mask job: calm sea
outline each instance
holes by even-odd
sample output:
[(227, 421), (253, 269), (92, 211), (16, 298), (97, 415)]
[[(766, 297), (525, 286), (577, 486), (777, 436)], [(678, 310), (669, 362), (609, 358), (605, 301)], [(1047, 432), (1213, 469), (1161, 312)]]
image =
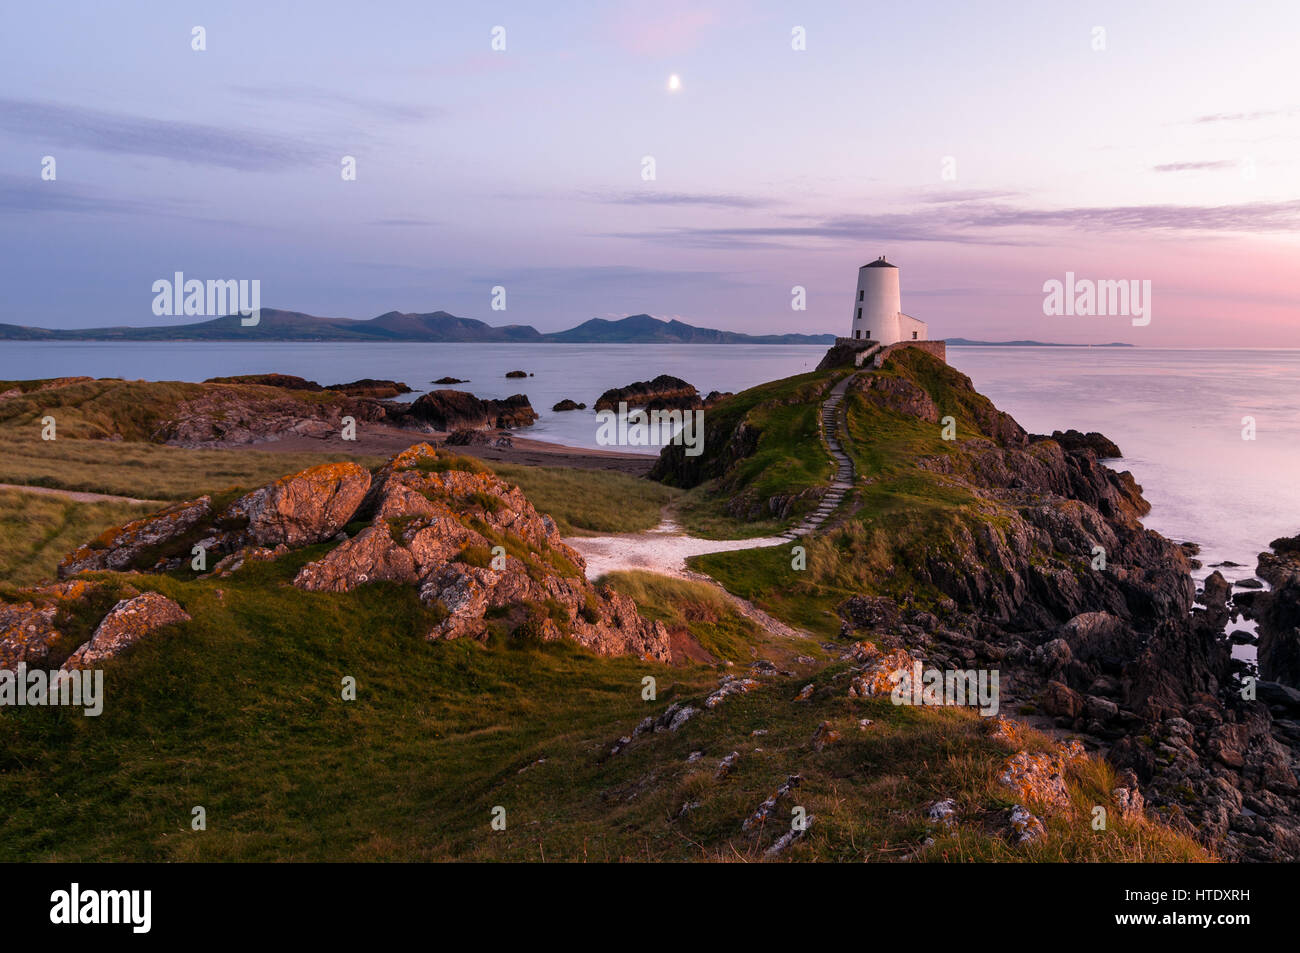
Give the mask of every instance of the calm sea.
[[(1229, 559), (1244, 566), (1223, 572), (1230, 580), (1250, 576), (1258, 552), (1275, 537), (1300, 531), (1300, 351), (950, 347), (949, 362), (972, 378), (976, 387), (1033, 433), (1070, 428), (1101, 431), (1117, 443), (1154, 508), (1145, 524), (1175, 539), (1199, 541), (1206, 566)], [(299, 375), (327, 384), (368, 377), (402, 380), (421, 393), (444, 374), (469, 380), (460, 388), (488, 398), (525, 392), (542, 417), (528, 435), (575, 446), (596, 446), (593, 412), (552, 413), (549, 408), (564, 397), (591, 405), (603, 390), (667, 372), (693, 383), (701, 391), (732, 391), (815, 368), (824, 347), (672, 345), (270, 344), (174, 343), (125, 344), (121, 343), (0, 343), (0, 380), (76, 375), (199, 381), (208, 377), (273, 371)], [(1257, 439), (1242, 440), (1243, 417), (1254, 417)], [(503, 374), (517, 368), (535, 376), (508, 381)]]

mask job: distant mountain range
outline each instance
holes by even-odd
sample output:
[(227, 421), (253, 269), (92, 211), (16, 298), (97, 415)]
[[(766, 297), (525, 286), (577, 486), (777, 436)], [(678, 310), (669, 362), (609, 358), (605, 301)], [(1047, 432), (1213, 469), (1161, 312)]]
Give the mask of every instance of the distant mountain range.
[(303, 313), (262, 308), (258, 326), (244, 327), (236, 314), (197, 323), (162, 326), (132, 327), (123, 326), (83, 329), (47, 329), (0, 323), (0, 340), (59, 341), (266, 341), (439, 342), (628, 343), (793, 344), (830, 345), (836, 337), (831, 334), (775, 334), (757, 335), (695, 327), (677, 320), (665, 321), (642, 313), (617, 320), (594, 318), (563, 332), (543, 333), (528, 325), (493, 326), (484, 322), (439, 311), (426, 314), (406, 314), (392, 311), (367, 320), (319, 317)]
[(1136, 346), (1131, 344), (1115, 342), (1103, 344), (1066, 344), (1046, 342), (1031, 340), (1020, 340), (996, 342), (972, 340), (961, 338), (947, 338), (946, 343), (953, 346), (982, 346), (997, 347), (1020, 346), (1028, 347), (1032, 346), (1043, 347), (1091, 347), (1114, 348), (1126, 348)]

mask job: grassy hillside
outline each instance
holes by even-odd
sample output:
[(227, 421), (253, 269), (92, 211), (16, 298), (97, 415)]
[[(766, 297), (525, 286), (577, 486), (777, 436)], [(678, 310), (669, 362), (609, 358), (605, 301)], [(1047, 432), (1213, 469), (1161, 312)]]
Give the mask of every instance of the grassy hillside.
[[(975, 496), (959, 476), (969, 470), (968, 454), (954, 442), (942, 439), (941, 425), (889, 407), (852, 390), (844, 402), (848, 435), (845, 448), (853, 460), (857, 481), (837, 527), (798, 542), (807, 549), (807, 569), (793, 570), (789, 547), (711, 554), (691, 560), (691, 566), (716, 578), (731, 591), (755, 601), (780, 618), (828, 636), (838, 633), (839, 621), (832, 608), (853, 594), (873, 593), (927, 608), (943, 595), (914, 579), (908, 568), (923, 562), (923, 555), (942, 548), (981, 526), (997, 526), (1007, 518), (1002, 509)], [(960, 439), (978, 436), (994, 442), (1005, 419), (984, 396), (961, 386), (961, 374), (920, 351), (901, 350), (876, 374), (885, 379), (914, 385), (931, 398), (939, 418), (953, 416)], [(812, 454), (805, 442), (787, 439), (776, 452)], [(712, 483), (693, 491), (710, 500)], [(948, 461), (942, 465), (920, 465), (937, 457)], [(768, 482), (768, 491), (779, 492), (779, 486)]]
[[(768, 535), (789, 525), (791, 519), (814, 508), (815, 498), (799, 496), (829, 483), (835, 467), (820, 437), (818, 422), (821, 398), (845, 372), (835, 371), (800, 375), (754, 387), (724, 400), (705, 411), (705, 441), (702, 454), (688, 458), (679, 446), (666, 449), (651, 476), (669, 485), (691, 489), (676, 507), (682, 524), (691, 532), (711, 538), (738, 538)], [(795, 499), (788, 516), (782, 517), (773, 512), (770, 502), (773, 498)]]
[[(816, 818), (811, 830), (780, 856), (793, 860), (1209, 860), (1194, 841), (1143, 820), (1125, 820), (1110, 799), (1115, 780), (1095, 758), (1075, 765), (1067, 777), (1073, 809), (1046, 819), (1046, 838), (1031, 847), (1013, 847), (1005, 827), (1013, 796), (996, 781), (1009, 752), (973, 711), (895, 706), (886, 698), (850, 699), (833, 608), (845, 594), (907, 586), (906, 576), (882, 572), (892, 544), (978, 514), (946, 476), (914, 466), (919, 453), (945, 453), (936, 431), (850, 400), (848, 425), (863, 437), (859, 465), (868, 480), (849, 528), (809, 543), (809, 569), (792, 571), (788, 547), (700, 557), (696, 564), (812, 636), (795, 638), (766, 631), (709, 585), (638, 573), (616, 574), (609, 583), (666, 626), (691, 661), (672, 667), (633, 658), (601, 658), (567, 643), (538, 645), (498, 634), (486, 643), (425, 641), (434, 618), (411, 586), (371, 583), (348, 593), (310, 593), (287, 585), (301, 566), (333, 545), (311, 546), (220, 578), (97, 574), (109, 587), (94, 606), (73, 606), (65, 623), (70, 650), (118, 596), (148, 588), (174, 598), (193, 618), (155, 633), (105, 667), (107, 699), (98, 719), (67, 708), (0, 710), (0, 860), (717, 860), (757, 860), (789, 826), (794, 807)], [(19, 444), (3, 465), (30, 479), (174, 499), (236, 485), (251, 487), (324, 457), (251, 452), (187, 451), (135, 443), (63, 440)], [(799, 493), (828, 479), (830, 465), (816, 437), (817, 397), (837, 379), (833, 372), (780, 382), (722, 403), (713, 421), (751, 424), (759, 464), (746, 455), (685, 493), (684, 512), (714, 529), (746, 523), (724, 509), (729, 495)], [(649, 528), (684, 493), (614, 473), (494, 466), (570, 530), (601, 532)], [(0, 529), (20, 528), (28, 556), (8, 561), (31, 573), (67, 535), (95, 536), (109, 510), (56, 506), (24, 524), (28, 498), (0, 501)], [(747, 676), (758, 659), (783, 672), (709, 710), (702, 704), (724, 675)], [(617, 741), (675, 702), (701, 709), (675, 731), (646, 732), (613, 754)], [(744, 821), (796, 772), (802, 780), (767, 821), (746, 832)], [(926, 820), (931, 803), (954, 798), (963, 823), (952, 833)], [(986, 426), (987, 409), (954, 392), (952, 410), (965, 428)], [(1087, 819), (1094, 804), (1109, 808), (1108, 830), (1093, 831)], [(206, 809), (207, 830), (190, 829), (195, 806)], [(340, 697), (344, 677), (357, 680), (356, 701)], [(1048, 748), (1049, 739), (1028, 733), (1027, 748)], [(505, 809), (506, 830), (490, 826), (497, 807)], [(898, 364), (899, 375), (942, 373)], [(653, 700), (642, 697), (647, 675), (657, 682)], [(22, 598), (7, 584), (0, 600)], [(832, 729), (838, 741), (813, 743)]]
[(50, 496), (0, 489), (0, 584), (35, 585), (53, 580), (55, 568), (64, 555), (105, 530), (154, 511), (155, 505), (112, 502), (77, 502)]
[[(632, 659), (601, 659), (562, 644), (539, 648), (502, 642), (429, 644), (422, 637), (429, 621), (412, 590), (378, 584), (344, 595), (305, 593), (284, 585), (301, 563), (320, 553), (317, 546), (273, 563), (251, 564), (229, 579), (188, 582), (163, 577), (132, 580), (178, 599), (195, 620), (160, 633), (108, 667), (104, 714), (95, 720), (66, 709), (21, 709), (0, 716), (0, 860), (716, 860), (755, 859), (790, 824), (788, 806), (757, 835), (741, 832), (742, 821), (793, 771), (804, 777), (792, 802), (816, 817), (814, 828), (787, 854), (791, 859), (898, 860), (937, 832), (924, 818), (928, 802), (953, 796), (967, 815), (989, 819), (958, 836), (938, 837), (923, 856), (935, 859), (1196, 859), (1205, 856), (1188, 841), (1142, 823), (1117, 822), (1102, 833), (1084, 823), (1050, 822), (1048, 840), (1027, 851), (1013, 849), (996, 831), (995, 820), (1011, 803), (993, 779), (1005, 752), (989, 740), (976, 716), (848, 700), (840, 664), (808, 678), (819, 687), (809, 702), (792, 700), (806, 679), (784, 679), (700, 713), (675, 732), (642, 736), (616, 756), (609, 749), (641, 719), (678, 700), (696, 703), (715, 685), (719, 666), (695, 665), (673, 669)], [(742, 665), (752, 655), (743, 621), (715, 617), (711, 650)], [(641, 582), (648, 611), (672, 615), (692, 592)], [(1108, 782), (1095, 765), (1071, 780), (1080, 804), (1107, 803)], [(823, 720), (843, 732), (844, 741), (819, 753), (809, 740)], [(732, 774), (717, 779), (717, 764), (733, 750), (740, 753)], [(190, 830), (193, 807), (206, 808), (207, 831)], [(658, 699), (642, 701), (642, 678), (658, 679)], [(357, 701), (340, 699), (341, 680), (357, 679)], [(786, 666), (798, 645), (763, 654)], [(506, 831), (491, 830), (492, 810), (506, 808)], [(679, 819), (683, 803), (699, 804)]]

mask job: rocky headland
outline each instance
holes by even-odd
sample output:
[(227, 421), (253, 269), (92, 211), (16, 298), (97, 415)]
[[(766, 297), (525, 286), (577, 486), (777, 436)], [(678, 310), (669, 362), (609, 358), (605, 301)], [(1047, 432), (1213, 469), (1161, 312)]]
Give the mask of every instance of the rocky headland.
[[(169, 573), (195, 578), (224, 577), (252, 562), (275, 562), (309, 547), (324, 547), (294, 573), (291, 585), (304, 591), (344, 592), (383, 582), (412, 588), (428, 611), (427, 639), (487, 639), (494, 633), (538, 644), (567, 638), (600, 655), (631, 655), (667, 662), (673, 652), (664, 624), (646, 620), (629, 598), (587, 581), (583, 557), (561, 540), (554, 519), (536, 511), (521, 491), (471, 461), (419, 443), (394, 457), (374, 474), (351, 462), (309, 468), (227, 501), (204, 495), (110, 530), (67, 556), (57, 571), (63, 582), (23, 592), (21, 601), (0, 603), (0, 667), (87, 664), (111, 658), (158, 629), (190, 618), (174, 599), (148, 590), (148, 576)], [(79, 608), (81, 639), (62, 620), (69, 605)]]

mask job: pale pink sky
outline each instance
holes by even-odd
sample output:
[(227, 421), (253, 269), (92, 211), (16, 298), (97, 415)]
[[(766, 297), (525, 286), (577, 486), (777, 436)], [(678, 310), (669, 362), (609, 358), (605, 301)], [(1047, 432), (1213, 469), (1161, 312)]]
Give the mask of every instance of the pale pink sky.
[[(486, 12), (408, 1), (371, 9), (324, 1), (304, 11), (242, 1), (198, 13), (153, 0), (122, 8), (90, 3), (46, 10), (35, 4), (5, 12), (6, 34), (25, 37), (0, 64), (0, 246), (8, 282), (0, 322), (66, 327), (150, 322), (151, 282), (169, 276), (261, 278), (263, 305), (345, 317), (441, 309), (490, 321), (559, 329), (592, 317), (644, 312), (737, 331), (845, 331), (858, 265), (883, 253), (902, 267), (904, 310), (930, 322), (934, 336), (1194, 346), (1300, 344), (1296, 283), (1300, 224), (1300, 4), (1279, 0), (1225, 6), (1205, 0), (1075, 3), (658, 2), (653, 4), (503, 3)], [(1044, 317), (1042, 283), (1070, 271), (1083, 278), (1151, 280), (1152, 323), (1139, 329), (1123, 318)], [(489, 310), (494, 285), (508, 287), (509, 312)], [(808, 311), (790, 311), (791, 286), (808, 288)], [(341, 156), (357, 157), (357, 181), (340, 180)], [(39, 178), (44, 155), (58, 158), (57, 182)], [(207, 28), (207, 50), (190, 49), (194, 21)], [(506, 50), (490, 49), (492, 27), (506, 27)], [(642, 157), (655, 157), (656, 179), (642, 179)], [(794, 28), (804, 29), (807, 49), (792, 49)]]

